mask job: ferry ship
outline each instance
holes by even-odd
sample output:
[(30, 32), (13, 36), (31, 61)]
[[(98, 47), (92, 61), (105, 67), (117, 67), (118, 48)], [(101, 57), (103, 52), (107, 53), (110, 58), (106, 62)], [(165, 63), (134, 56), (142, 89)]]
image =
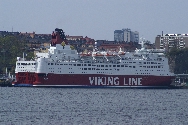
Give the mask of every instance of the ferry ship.
[(135, 52), (125, 52), (120, 49), (119, 52), (107, 51), (98, 51), (96, 47), (92, 52), (88, 53), (78, 53), (68, 42), (64, 33), (62, 29), (56, 28), (52, 34), (52, 38), (50, 48), (48, 49), (48, 53), (37, 53), (34, 60), (25, 60), (25, 58), (17, 57), (15, 72), (16, 76), (15, 81), (11, 84), (14, 86), (21, 86), (44, 87), (116, 87), (123, 88), (130, 87), (128, 88), (135, 87), (141, 88), (150, 87), (169, 87), (175, 77), (174, 73), (170, 72), (169, 68), (168, 61), (164, 54), (164, 50), (160, 49), (136, 49)]

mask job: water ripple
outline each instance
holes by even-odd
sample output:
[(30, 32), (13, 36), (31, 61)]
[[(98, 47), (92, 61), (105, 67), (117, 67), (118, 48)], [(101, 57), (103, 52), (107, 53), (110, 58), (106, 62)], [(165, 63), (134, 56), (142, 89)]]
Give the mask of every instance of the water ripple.
[(143, 125), (153, 124), (188, 125), (188, 110), (187, 106), (188, 102), (188, 95), (186, 89), (84, 89), (50, 88), (27, 88), (5, 87), (0, 87), (0, 124), (13, 125), (31, 125), (35, 124), (48, 125), (52, 124), (63, 125), (117, 125), (121, 124), (136, 125), (144, 124)]

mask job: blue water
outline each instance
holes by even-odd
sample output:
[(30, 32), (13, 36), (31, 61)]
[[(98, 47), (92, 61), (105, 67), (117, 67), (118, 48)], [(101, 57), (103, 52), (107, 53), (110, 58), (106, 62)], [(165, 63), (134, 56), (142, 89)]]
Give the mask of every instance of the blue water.
[(0, 87), (0, 125), (58, 125), (127, 125), (172, 125), (188, 125), (188, 89), (94, 89), (54, 88), (34, 88), (4, 87)]

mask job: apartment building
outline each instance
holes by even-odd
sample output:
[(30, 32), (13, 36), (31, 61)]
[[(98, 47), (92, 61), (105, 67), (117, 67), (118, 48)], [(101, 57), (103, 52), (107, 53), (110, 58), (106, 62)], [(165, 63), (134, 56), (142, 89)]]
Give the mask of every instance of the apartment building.
[(137, 31), (131, 31), (131, 29), (127, 28), (120, 30), (115, 30), (114, 33), (114, 41), (116, 41), (123, 42), (121, 41), (129, 42), (137, 42), (138, 44), (139, 40), (139, 32)]
[(157, 49), (166, 49), (168, 52), (171, 48), (175, 48), (174, 47), (178, 49), (182, 49), (188, 47), (188, 34), (164, 34), (164, 36), (162, 32), (162, 35), (157, 35), (157, 37), (155, 39), (155, 45)]

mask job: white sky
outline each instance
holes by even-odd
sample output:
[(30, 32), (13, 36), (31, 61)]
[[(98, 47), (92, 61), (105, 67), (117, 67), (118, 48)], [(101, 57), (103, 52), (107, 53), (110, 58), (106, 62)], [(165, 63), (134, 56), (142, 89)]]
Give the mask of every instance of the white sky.
[(138, 31), (141, 37), (145, 38), (153, 43), (156, 36), (161, 34), (162, 30), (164, 34), (169, 33), (188, 33), (188, 0), (0, 0), (0, 31), (12, 31), (13, 26), (13, 31), (26, 32), (32, 32), (34, 31), (38, 34), (42, 33), (47, 34), (51, 34), (55, 28), (60, 28), (64, 30), (66, 35), (75, 35), (87, 36), (96, 40), (104, 39), (107, 40), (114, 40), (114, 30), (120, 30), (123, 28), (129, 28), (133, 31)]

